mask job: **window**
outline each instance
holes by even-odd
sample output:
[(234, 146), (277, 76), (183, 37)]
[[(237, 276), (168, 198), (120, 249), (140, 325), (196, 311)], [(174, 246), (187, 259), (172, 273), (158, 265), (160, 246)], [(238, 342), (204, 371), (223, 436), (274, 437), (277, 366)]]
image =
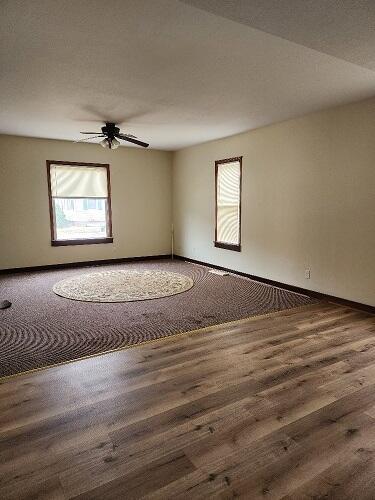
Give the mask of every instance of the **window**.
[(51, 237), (52, 246), (88, 244), (99, 243), (112, 243), (111, 205), (110, 192), (110, 178), (109, 165), (105, 164), (80, 163), (56, 161), (47, 161), (47, 169), (50, 205)]
[(216, 206), (215, 245), (217, 247), (237, 251), (241, 251), (241, 192), (242, 170), (242, 157), (220, 160), (215, 162)]

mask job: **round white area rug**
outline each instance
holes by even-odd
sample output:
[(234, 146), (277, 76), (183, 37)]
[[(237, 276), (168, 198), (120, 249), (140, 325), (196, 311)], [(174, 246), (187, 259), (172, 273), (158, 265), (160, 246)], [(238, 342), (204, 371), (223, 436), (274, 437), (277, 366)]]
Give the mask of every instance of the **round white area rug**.
[(189, 290), (194, 284), (193, 280), (189, 277), (184, 275), (166, 271), (154, 270), (145, 270), (141, 271), (129, 270), (117, 270), (91, 273), (77, 276), (60, 281), (53, 286), (53, 290), (57, 295), (74, 300), (94, 302), (121, 302), (136, 301), (159, 298), (178, 294)]

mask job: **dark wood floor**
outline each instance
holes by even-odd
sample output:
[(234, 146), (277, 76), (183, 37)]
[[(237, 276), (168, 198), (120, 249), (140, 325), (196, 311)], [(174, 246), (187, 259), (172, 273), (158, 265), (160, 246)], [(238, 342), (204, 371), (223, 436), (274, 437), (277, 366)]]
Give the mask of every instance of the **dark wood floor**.
[(366, 313), (331, 304), (320, 304), (241, 322), (235, 325), (212, 327), (210, 332), (182, 336), (1, 381), (0, 390), (0, 499), (129, 499), (142, 497), (160, 499), (194, 498), (303, 499), (375, 499), (375, 318)]

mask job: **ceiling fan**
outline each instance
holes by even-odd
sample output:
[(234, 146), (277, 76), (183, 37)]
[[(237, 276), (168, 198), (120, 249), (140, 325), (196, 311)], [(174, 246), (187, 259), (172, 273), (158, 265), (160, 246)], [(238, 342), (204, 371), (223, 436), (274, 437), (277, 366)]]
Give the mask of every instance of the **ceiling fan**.
[(115, 123), (107, 122), (106, 121), (105, 126), (101, 127), (102, 133), (98, 135), (98, 132), (80, 132), (81, 134), (90, 135), (94, 134), (93, 137), (84, 138), (74, 142), (85, 142), (88, 140), (99, 138), (105, 138), (99, 143), (105, 148), (112, 149), (116, 149), (120, 145), (120, 141), (117, 139), (120, 139), (147, 148), (149, 144), (138, 140), (134, 135), (120, 133), (120, 129)]

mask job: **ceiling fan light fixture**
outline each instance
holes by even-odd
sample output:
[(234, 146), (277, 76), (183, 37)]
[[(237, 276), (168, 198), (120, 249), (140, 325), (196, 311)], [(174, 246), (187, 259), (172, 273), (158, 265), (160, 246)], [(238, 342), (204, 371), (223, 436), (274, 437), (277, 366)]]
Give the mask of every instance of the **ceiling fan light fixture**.
[(102, 147), (110, 149), (116, 149), (119, 147), (120, 143), (116, 138), (105, 138), (99, 143), (103, 146)]

